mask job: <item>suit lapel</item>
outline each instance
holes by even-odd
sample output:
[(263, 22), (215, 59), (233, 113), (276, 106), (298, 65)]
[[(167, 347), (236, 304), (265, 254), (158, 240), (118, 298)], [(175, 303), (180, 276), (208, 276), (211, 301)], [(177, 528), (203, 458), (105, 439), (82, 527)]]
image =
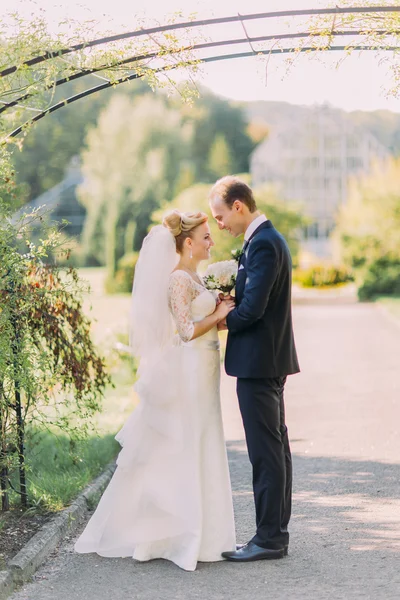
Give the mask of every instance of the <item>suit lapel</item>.
[(244, 242), (243, 248), (243, 252), (240, 258), (239, 262), (239, 266), (243, 263), (241, 262), (247, 258), (247, 254), (250, 243), (256, 234), (263, 229), (268, 228), (272, 228), (273, 226), (271, 221), (267, 220), (260, 224), (257, 228), (252, 234), (249, 239)]
[[(247, 255), (251, 241), (257, 234), (259, 232), (263, 229), (268, 228), (273, 228), (272, 221), (268, 220), (260, 224), (250, 237), (244, 244), (243, 249), (243, 253), (240, 258), (238, 265), (238, 274), (246, 271), (246, 265)], [(243, 285), (241, 281), (238, 289), (235, 285), (235, 289), (240, 297), (244, 288), (244, 284), (245, 278), (243, 280)], [(239, 268), (243, 265), (243, 269)]]

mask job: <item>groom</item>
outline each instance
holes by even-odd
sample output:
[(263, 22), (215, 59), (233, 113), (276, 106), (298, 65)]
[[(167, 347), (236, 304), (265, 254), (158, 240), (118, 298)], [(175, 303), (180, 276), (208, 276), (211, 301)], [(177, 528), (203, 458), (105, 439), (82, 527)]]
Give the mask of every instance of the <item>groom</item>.
[(210, 205), (212, 213), (220, 229), (225, 229), (234, 237), (244, 234), (243, 252), (239, 261), (235, 292), (236, 308), (228, 314), (226, 321), (228, 332), (225, 365), (227, 374), (237, 377), (237, 391), (249, 455), (253, 471), (253, 486), (256, 514), (257, 533), (248, 543), (234, 551), (224, 552), (221, 556), (232, 561), (247, 562), (256, 560), (281, 558), (287, 554), (289, 539), (287, 528), (291, 512), (292, 467), (287, 428), (285, 422), (284, 399), (284, 388), (287, 375), (299, 372), (299, 368), (293, 335), (291, 309), (291, 257), (286, 241), (267, 218), (258, 211), (251, 188), (237, 177), (227, 176), (217, 181), (210, 192)]

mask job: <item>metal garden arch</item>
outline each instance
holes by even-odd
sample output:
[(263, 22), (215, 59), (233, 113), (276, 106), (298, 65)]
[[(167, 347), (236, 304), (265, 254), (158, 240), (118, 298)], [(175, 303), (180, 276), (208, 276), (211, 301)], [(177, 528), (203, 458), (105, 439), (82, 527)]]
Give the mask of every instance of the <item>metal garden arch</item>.
[[(208, 63), (232, 59), (264, 55), (276, 55), (311, 52), (330, 51), (342, 52), (348, 50), (396, 51), (400, 49), (397, 39), (400, 30), (394, 30), (374, 28), (372, 32), (382, 40), (380, 44), (362, 43), (362, 38), (366, 33), (365, 28), (336, 29), (336, 20), (339, 15), (371, 15), (377, 18), (381, 15), (400, 12), (400, 6), (373, 6), (294, 10), (237, 15), (210, 19), (181, 22), (104, 37), (56, 51), (49, 50), (25, 62), (22, 66), (29, 69), (39, 64), (82, 50), (134, 38), (141, 39), (150, 39), (155, 34), (183, 30), (188, 31), (197, 28), (208, 35), (215, 25), (223, 25), (240, 24), (244, 34), (244, 37), (226, 37), (222, 39), (212, 39), (206, 42), (184, 45), (170, 53), (178, 55), (190, 51), (198, 63)], [(106, 69), (127, 65), (132, 72), (114, 81), (109, 80), (75, 95), (68, 97), (44, 110), (37, 110), (38, 114), (24, 122), (7, 135), (7, 139), (16, 137), (29, 125), (66, 106), (94, 93), (125, 82), (143, 77), (143, 73), (135, 69), (135, 64), (139, 64), (143, 61), (161, 58), (156, 46), (153, 51), (126, 57), (110, 65), (101, 65), (95, 68), (78, 70), (71, 75), (55, 80), (48, 88), (59, 87), (70, 81), (100, 73)], [(251, 36), (246, 27), (249, 23), (269, 23), (272, 19), (314, 17), (328, 17), (333, 16), (328, 29), (311, 30)], [(28, 93), (1, 104), (0, 114), (16, 106), (28, 108), (25, 103), (34, 95)], [(16, 72), (19, 67), (14, 64), (0, 71), (0, 78), (6, 77)], [(228, 46), (237, 46), (241, 51), (224, 54), (215, 54), (216, 50)], [(356, 36), (357, 41), (348, 44), (336, 43), (337, 38), (344, 39)], [(168, 65), (150, 69), (156, 74), (175, 67)], [(255, 45), (266, 44), (282, 44), (278, 47), (262, 48)], [(384, 40), (394, 36), (395, 42), (383, 43)], [(244, 51), (243, 46), (251, 48)], [(293, 41), (297, 42), (297, 46), (293, 46)]]

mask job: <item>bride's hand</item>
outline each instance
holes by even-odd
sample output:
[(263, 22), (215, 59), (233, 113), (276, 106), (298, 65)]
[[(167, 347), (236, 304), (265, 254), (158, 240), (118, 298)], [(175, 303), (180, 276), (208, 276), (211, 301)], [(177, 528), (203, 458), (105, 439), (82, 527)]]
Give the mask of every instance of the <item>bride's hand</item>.
[(222, 301), (226, 301), (227, 299), (234, 300), (234, 297), (229, 294), (227, 295), (221, 292), (220, 292), (217, 297), (216, 300), (217, 307)]
[(235, 308), (235, 303), (233, 299), (226, 299), (228, 300), (223, 300), (216, 308), (215, 313), (218, 318), (219, 321), (224, 320), (229, 313)]

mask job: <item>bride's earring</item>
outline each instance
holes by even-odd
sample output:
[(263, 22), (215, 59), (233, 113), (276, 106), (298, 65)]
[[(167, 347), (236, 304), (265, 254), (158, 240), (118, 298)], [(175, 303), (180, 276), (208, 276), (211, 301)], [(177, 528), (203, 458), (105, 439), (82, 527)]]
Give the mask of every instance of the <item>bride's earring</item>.
[(190, 249), (190, 259), (192, 259), (193, 258), (192, 253), (192, 249)]

